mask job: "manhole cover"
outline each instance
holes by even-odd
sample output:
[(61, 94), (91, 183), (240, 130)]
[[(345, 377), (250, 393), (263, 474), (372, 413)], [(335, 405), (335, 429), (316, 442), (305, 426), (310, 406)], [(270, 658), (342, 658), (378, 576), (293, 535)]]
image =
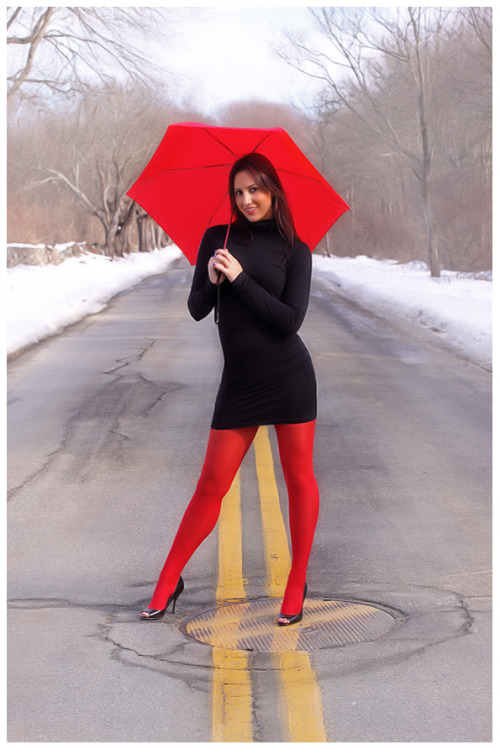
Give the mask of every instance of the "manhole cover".
[(226, 605), (208, 610), (188, 619), (183, 625), (185, 633), (191, 638), (209, 645), (230, 649), (265, 652), (284, 651), (308, 651), (329, 647), (342, 646), (375, 639), (387, 633), (397, 624), (396, 618), (385, 610), (364, 603), (335, 600), (330, 601), (306, 599), (303, 621), (296, 625), (281, 627), (276, 626), (279, 603), (275, 598)]

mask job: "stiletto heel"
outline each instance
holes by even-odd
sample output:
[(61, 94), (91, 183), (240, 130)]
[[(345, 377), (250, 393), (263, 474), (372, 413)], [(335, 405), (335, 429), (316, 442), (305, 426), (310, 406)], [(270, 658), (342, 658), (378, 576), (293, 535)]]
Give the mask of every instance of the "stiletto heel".
[[(301, 621), (303, 616), (303, 605), (299, 613), (294, 615), (290, 615), (282, 613), (280, 613), (277, 623), (278, 626), (286, 626), (291, 625), (297, 623)], [(307, 582), (304, 587), (303, 600), (303, 604), (306, 597), (307, 591)], [(280, 622), (279, 619), (285, 619), (289, 622)]]
[(174, 591), (168, 599), (165, 608), (161, 610), (147, 608), (141, 611), (140, 614), (141, 619), (146, 620), (158, 620), (162, 618), (167, 610), (172, 601), (172, 612), (175, 612), (176, 601), (184, 589), (184, 583), (181, 575)]

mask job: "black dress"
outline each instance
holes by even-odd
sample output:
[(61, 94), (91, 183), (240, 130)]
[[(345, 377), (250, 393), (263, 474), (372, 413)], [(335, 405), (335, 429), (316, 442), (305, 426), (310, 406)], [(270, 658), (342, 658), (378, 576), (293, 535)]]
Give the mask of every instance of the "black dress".
[(207, 268), (209, 259), (224, 243), (227, 225), (218, 225), (207, 230), (201, 242), (188, 303), (190, 314), (200, 321), (218, 306), (218, 329), (224, 357), (224, 369), (215, 405), (211, 427), (215, 429), (228, 429), (240, 427), (307, 422), (316, 419), (316, 380), (310, 355), (297, 333), (303, 321), (309, 301), (312, 262), (310, 249), (298, 239), (290, 251), (278, 230), (275, 221), (271, 219), (249, 224), (253, 237), (231, 225), (227, 247), (228, 251), (239, 260), (244, 270), (232, 283), (226, 279), (220, 286), (220, 300), (218, 304), (217, 286), (210, 282)]

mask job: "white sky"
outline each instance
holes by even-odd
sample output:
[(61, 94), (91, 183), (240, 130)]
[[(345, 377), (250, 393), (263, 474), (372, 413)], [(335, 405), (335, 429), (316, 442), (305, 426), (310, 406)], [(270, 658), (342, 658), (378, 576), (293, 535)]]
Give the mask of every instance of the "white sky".
[(166, 69), (180, 75), (178, 86), (180, 91), (186, 90), (202, 110), (210, 111), (227, 102), (249, 99), (285, 102), (293, 98), (299, 98), (311, 88), (311, 81), (275, 56), (272, 45), (279, 39), (279, 31), (282, 27), (303, 28), (311, 23), (308, 7), (242, 6), (234, 4), (230, 7), (207, 7), (198, 16), (177, 26), (175, 32), (176, 41), (173, 49), (167, 46), (164, 53), (159, 55)]
[[(174, 39), (167, 37), (163, 53), (159, 59), (170, 70), (180, 76), (177, 91), (191, 94), (194, 103), (207, 112), (215, 111), (217, 107), (227, 102), (257, 98), (268, 101), (287, 102), (293, 99), (299, 104), (310, 97), (320, 84), (277, 59), (273, 52), (273, 45), (279, 40), (281, 27), (314, 30), (314, 22), (309, 11), (310, 7), (340, 6), (345, 7), (366, 7), (362, 3), (346, 0), (337, 3), (327, 1), (310, 3), (287, 0), (272, 3), (248, 4), (235, 0), (231, 3), (214, 5), (210, 0), (199, 2), (157, 2), (145, 0), (145, 5), (157, 5), (181, 8), (197, 8), (201, 13), (175, 27)], [(436, 6), (453, 6), (481, 4), (457, 0), (441, 1)], [(391, 7), (405, 4), (388, 0), (384, 2), (369, 2), (368, 6)]]
[[(358, 7), (363, 4), (346, 1), (339, 3), (330, 2), (308, 3), (287, 0), (270, 4), (250, 5), (234, 0), (230, 3), (213, 5), (209, 0), (194, 2), (145, 0), (140, 5), (144, 7), (158, 6), (182, 11), (181, 18), (159, 30), (162, 41), (158, 43), (149, 42), (147, 51), (154, 56), (155, 61), (170, 74), (172, 95), (191, 102), (198, 109), (211, 114), (224, 104), (233, 101), (256, 99), (267, 101), (286, 102), (294, 101), (300, 105), (312, 100), (319, 84), (277, 58), (272, 47), (281, 40), (280, 29), (310, 30), (309, 39), (315, 26), (309, 8), (336, 5)], [(111, 0), (102, 0), (98, 3), (81, 1), (64, 5), (130, 7), (140, 4), (132, 2), (121, 3)], [(440, 1), (439, 5), (466, 5), (457, 0), (450, 3)], [(389, 7), (396, 3), (387, 2), (369, 4)], [(35, 3), (24, 3), (29, 6)]]

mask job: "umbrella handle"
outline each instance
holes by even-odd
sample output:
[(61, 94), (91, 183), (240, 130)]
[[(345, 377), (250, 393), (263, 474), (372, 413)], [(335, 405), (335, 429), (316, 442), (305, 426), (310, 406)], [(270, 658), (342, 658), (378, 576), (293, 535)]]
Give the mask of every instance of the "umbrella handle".
[[(218, 324), (219, 320), (220, 298), (220, 282), (217, 285), (217, 300), (215, 310), (215, 323)], [(224, 242), (223, 249), (226, 249), (227, 243), (230, 227), (230, 222), (228, 222), (225, 238)], [(219, 277), (220, 279), (220, 272)]]
[(214, 314), (214, 321), (217, 326), (219, 322), (220, 298), (220, 283), (218, 283), (217, 286), (217, 299)]
[(227, 243), (230, 227), (230, 222), (228, 222), (227, 229), (224, 242), (223, 249), (226, 249), (227, 245)]

